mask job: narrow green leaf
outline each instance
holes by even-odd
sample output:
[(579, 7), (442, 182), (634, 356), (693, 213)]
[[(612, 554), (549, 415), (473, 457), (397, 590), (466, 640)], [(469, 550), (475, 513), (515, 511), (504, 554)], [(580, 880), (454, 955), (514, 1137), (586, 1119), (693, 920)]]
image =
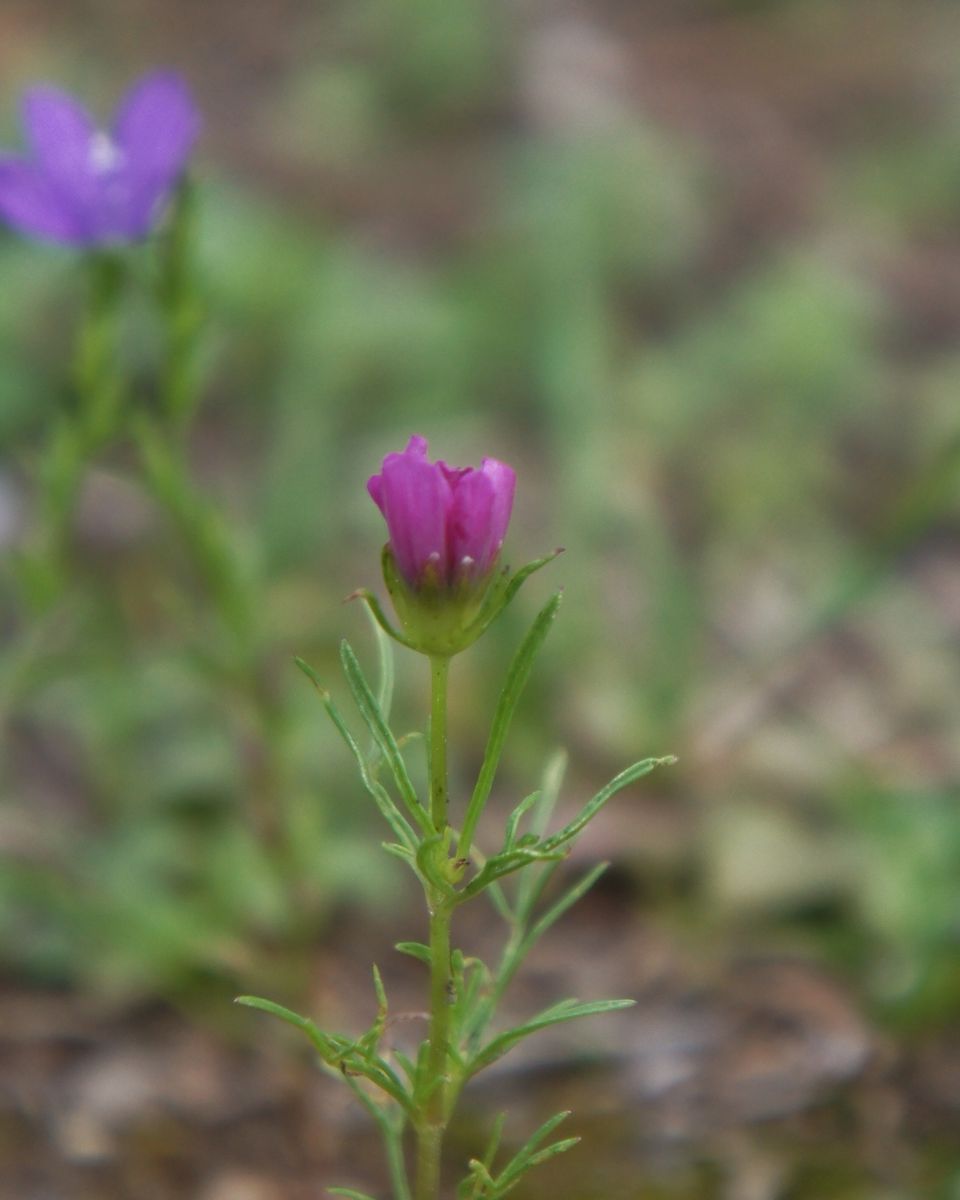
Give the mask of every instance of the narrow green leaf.
[[(539, 799), (533, 808), (530, 819), (530, 830), (543, 838), (557, 802), (567, 767), (567, 756), (565, 751), (559, 750), (550, 756), (544, 768)], [(514, 909), (518, 920), (524, 925), (529, 919), (539, 894), (546, 885), (556, 866), (548, 864), (544, 869), (526, 871), (518, 881), (515, 896)]]
[(403, 1107), (411, 1117), (416, 1116), (411, 1099), (400, 1078), (393, 1069), (381, 1056), (371, 1053), (355, 1060), (351, 1060), (349, 1065), (354, 1066), (358, 1072), (362, 1074)]
[(616, 793), (649, 773), (659, 766), (673, 764), (677, 760), (672, 756), (648, 758), (632, 765), (621, 772), (594, 796), (585, 806), (577, 818), (556, 834), (546, 839), (541, 845), (541, 850), (548, 851), (560, 848), (572, 841)]
[(494, 881), (485, 889), (494, 907), (503, 920), (509, 925), (513, 925), (515, 921), (515, 915), (508, 902), (505, 894), (498, 882)]
[(457, 858), (469, 858), (471, 845), (478, 821), (489, 796), (512, 717), (537, 655), (557, 614), (563, 595), (557, 592), (540, 611), (514, 657), (495, 712), (484, 758), (467, 810), (457, 849)]
[(355, 654), (347, 641), (343, 640), (341, 644), (341, 661), (354, 699), (361, 714), (380, 750), (391, 769), (400, 795), (409, 812), (425, 833), (433, 833), (433, 828), (428, 814), (420, 802), (395, 739), (363, 674)]
[(492, 1169), (493, 1162), (500, 1144), (507, 1114), (504, 1110), (496, 1118), (481, 1161), (488, 1170)]
[(457, 997), (455, 1007), (455, 1027), (464, 1032), (472, 1023), (472, 1016), (487, 997), (492, 981), (491, 972), (485, 963), (478, 958), (471, 957), (467, 962), (457, 982)]
[(377, 996), (379, 1010), (386, 1014), (387, 1010), (387, 999), (380, 972), (376, 964), (373, 964), (372, 969), (376, 998)]
[(549, 1158), (553, 1158), (554, 1154), (562, 1154), (581, 1144), (582, 1138), (564, 1138), (559, 1141), (554, 1141), (552, 1146), (546, 1146), (543, 1150), (537, 1151), (527, 1165), (528, 1171), (531, 1166), (538, 1166)]
[(372, 1197), (367, 1194), (354, 1189), (341, 1187), (333, 1187), (327, 1189), (328, 1193), (332, 1195), (348, 1197), (351, 1200), (376, 1200)]
[(427, 1068), (429, 1057), (429, 1041), (424, 1038), (419, 1047), (414, 1072), (415, 1080), (413, 1086), (414, 1101), (417, 1108), (422, 1111), (426, 1097), (431, 1090), (431, 1082), (428, 1078)]
[(488, 591), (485, 597), (480, 611), (471, 623), (466, 635), (471, 642), (477, 639), (512, 601), (523, 584), (530, 576), (552, 561), (564, 551), (561, 547), (550, 554), (528, 563), (511, 576), (508, 569), (504, 569)]
[(416, 860), (413, 851), (402, 845), (396, 843), (382, 842), (380, 847), (388, 853), (401, 859), (409, 865), (416, 871)]
[(495, 1182), (486, 1166), (477, 1159), (469, 1159), (468, 1164), (468, 1175), (458, 1187), (457, 1200), (496, 1200), (497, 1195)]
[(523, 1171), (538, 1165), (559, 1154), (567, 1151), (578, 1145), (583, 1140), (579, 1135), (558, 1141), (538, 1152), (529, 1159)]
[(384, 1141), (394, 1193), (394, 1200), (411, 1200), (409, 1185), (407, 1178), (402, 1145), (402, 1138), (405, 1116), (401, 1115), (397, 1121), (390, 1109), (376, 1103), (359, 1084), (357, 1080), (347, 1074), (344, 1079), (358, 1101), (366, 1110), (379, 1129)]
[(537, 940), (562, 916), (589, 891), (610, 865), (605, 861), (594, 866), (580, 880), (567, 890), (561, 898), (543, 915), (534, 924), (524, 938), (519, 958), (523, 958)]
[[(586, 875), (566, 891), (557, 902), (529, 928), (519, 940), (511, 944), (500, 965), (497, 981), (498, 993), (502, 994), (529, 952), (542, 935), (589, 890), (606, 869), (608, 864), (601, 863), (592, 868)], [(551, 878), (558, 864), (553, 863), (548, 870), (542, 871), (534, 889), (529, 894), (529, 901), (526, 909), (527, 915), (533, 910), (543, 889)]]
[(561, 1002), (527, 1023), (509, 1030), (495, 1038), (474, 1057), (469, 1065), (469, 1075), (473, 1074), (502, 1056), (517, 1043), (533, 1033), (556, 1024), (583, 1017), (621, 1010), (632, 1006), (636, 1002), (632, 1000), (609, 1000), (584, 1003)]
[(318, 674), (310, 664), (298, 656), (294, 656), (294, 660), (295, 664), (308, 679), (322, 697), (327, 695), (327, 691)]
[[(558, 1113), (551, 1117), (532, 1134), (498, 1175), (496, 1180), (497, 1188), (503, 1188), (519, 1177), (533, 1162), (538, 1148), (570, 1115), (570, 1110), (565, 1110)], [(574, 1144), (581, 1139), (567, 1139)], [(559, 1146), (564, 1143), (554, 1143)]]
[(381, 975), (377, 966), (373, 964), (372, 969), (374, 988), (378, 1005), (377, 1014), (369, 1031), (360, 1039), (358, 1046), (361, 1052), (372, 1057), (375, 1053), (385, 1029), (388, 1012), (388, 1003)]
[(507, 820), (503, 847), (505, 851), (513, 848), (516, 840), (519, 823), (523, 817), (539, 800), (542, 794), (539, 789), (520, 801), (513, 810)]
[(395, 1058), (400, 1065), (407, 1077), (412, 1088), (415, 1088), (416, 1078), (416, 1067), (409, 1057), (401, 1051), (395, 1048), (393, 1052)]
[(234, 1001), (245, 1006), (261, 1010), (275, 1016), (303, 1032), (314, 1046), (327, 1066), (361, 1074), (379, 1087), (413, 1116), (411, 1101), (399, 1078), (393, 1070), (383, 1059), (364, 1048), (361, 1042), (352, 1042), (338, 1035), (328, 1035), (319, 1030), (313, 1022), (269, 1000), (251, 996), (240, 996)]
[(310, 1020), (274, 1002), (259, 997), (244, 995), (236, 998), (235, 1003), (266, 1012), (289, 1024), (305, 1034), (325, 1061), (334, 1062), (338, 1056), (334, 1039), (329, 1035), (325, 1034)]
[(350, 595), (346, 600), (360, 599), (364, 601), (369, 612), (381, 630), (392, 639), (408, 648), (416, 650), (416, 645), (402, 634), (389, 620), (383, 610), (377, 597), (367, 589), (361, 588)]
[(510, 578), (504, 593), (502, 609), (509, 605), (521, 587), (529, 577), (556, 559), (565, 550), (561, 547), (546, 555), (525, 565), (521, 568)]
[(543, 850), (542, 845), (535, 848), (517, 849), (494, 856), (487, 860), (482, 870), (463, 890), (454, 893), (459, 904), (472, 898), (490, 886), (492, 882), (517, 871), (533, 863), (558, 861), (566, 856), (567, 850)]
[(378, 687), (376, 696), (378, 705), (385, 721), (389, 722), (395, 680), (394, 657), (391, 639), (379, 622), (368, 604), (365, 609), (377, 643), (379, 672)]
[(366, 1043), (375, 1030), (376, 1026), (357, 1041), (350, 1042), (345, 1039), (338, 1039), (343, 1043), (337, 1047), (338, 1053), (336, 1061), (332, 1064), (349, 1080), (351, 1075), (358, 1075), (366, 1078), (399, 1104), (410, 1117), (415, 1116), (411, 1098), (402, 1081), (390, 1065)]
[(430, 947), (422, 943), (410, 941), (396, 943), (394, 948), (401, 953), (406, 954), (423, 962), (429, 966), (432, 960)]
[(328, 691), (323, 686), (313, 668), (298, 656), (294, 661), (315, 687), (328, 714), (354, 758), (364, 786), (373, 799), (382, 815), (402, 844), (411, 852), (415, 849), (418, 839), (412, 828), (383, 785), (374, 777), (364, 756)]

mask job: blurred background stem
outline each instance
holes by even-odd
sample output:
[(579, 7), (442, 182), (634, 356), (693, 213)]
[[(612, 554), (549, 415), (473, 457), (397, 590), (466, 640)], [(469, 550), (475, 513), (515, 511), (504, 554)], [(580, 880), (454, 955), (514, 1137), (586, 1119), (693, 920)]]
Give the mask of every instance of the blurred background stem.
[(96, 253), (85, 260), (86, 302), (77, 337), (71, 376), (76, 399), (71, 409), (59, 412), (37, 469), (38, 490), (33, 544), (27, 548), (18, 565), (21, 595), (26, 608), (38, 615), (49, 610), (63, 592), (67, 570), (69, 533), (87, 465), (117, 432), (123, 395), (123, 377), (118, 365), (121, 303), (125, 274), (123, 261), (114, 254)]
[(173, 524), (215, 618), (215, 636), (203, 643), (201, 660), (215, 672), (219, 685), (231, 695), (241, 715), (241, 755), (247, 779), (251, 822), (263, 844), (275, 847), (280, 839), (283, 767), (280, 745), (283, 733), (282, 712), (275, 699), (264, 654), (259, 615), (262, 609), (256, 564), (241, 553), (221, 512), (197, 490), (189, 476), (179, 439), (164, 432), (158, 424), (143, 417), (135, 423), (134, 434), (148, 488)]
[[(429, 1041), (426, 1075), (429, 1092), (417, 1131), (417, 1170), (415, 1200), (438, 1200), (442, 1149), (447, 1118), (447, 1066), (450, 1031), (450, 934), (451, 914), (448, 901), (432, 887), (429, 897), (431, 979)], [(430, 812), (432, 822), (441, 838), (446, 831), (448, 786), (447, 767), (447, 695), (449, 659), (442, 657), (431, 658), (430, 781)]]
[(198, 357), (199, 337), (203, 319), (203, 309), (193, 266), (198, 198), (196, 190), (191, 181), (186, 178), (179, 189), (169, 224), (163, 238), (156, 294), (165, 329), (165, 349), (160, 378), (160, 408), (174, 429), (184, 433), (195, 413), (199, 397)]

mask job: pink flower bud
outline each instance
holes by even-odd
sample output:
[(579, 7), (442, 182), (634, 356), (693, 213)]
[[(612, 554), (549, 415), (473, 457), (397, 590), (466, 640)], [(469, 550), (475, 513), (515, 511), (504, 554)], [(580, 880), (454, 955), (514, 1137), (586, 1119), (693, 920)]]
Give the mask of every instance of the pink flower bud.
[(427, 439), (414, 435), (403, 452), (386, 455), (380, 473), (369, 478), (367, 489), (386, 520), (390, 547), (396, 568), (407, 587), (414, 593), (428, 593), (439, 598), (447, 592), (461, 595), (479, 590), (489, 578), (499, 556), (511, 514), (515, 488), (515, 473), (507, 464), (485, 457), (480, 468), (453, 468), (442, 462), (429, 463)]

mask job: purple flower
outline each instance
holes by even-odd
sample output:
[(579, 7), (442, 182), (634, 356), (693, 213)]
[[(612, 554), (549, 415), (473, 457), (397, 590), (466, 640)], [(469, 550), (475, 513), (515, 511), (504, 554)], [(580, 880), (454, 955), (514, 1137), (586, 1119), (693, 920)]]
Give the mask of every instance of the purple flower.
[(93, 247), (138, 240), (149, 234), (182, 173), (199, 130), (200, 119), (185, 82), (174, 72), (155, 72), (144, 77), (129, 90), (120, 103), (110, 132), (98, 128), (87, 110), (67, 94), (47, 86), (31, 88), (22, 99), (22, 120), (29, 148), (26, 158), (0, 154), (0, 218), (27, 236), (83, 247)]
[(510, 519), (515, 487), (515, 473), (507, 464), (485, 457), (480, 468), (453, 468), (442, 462), (430, 463), (427, 458), (428, 444), (424, 437), (412, 436), (404, 452), (386, 455), (381, 473), (370, 478), (366, 487), (386, 519), (392, 554), (399, 574), (410, 590), (445, 593), (454, 589), (472, 591), (488, 579), (498, 557)]

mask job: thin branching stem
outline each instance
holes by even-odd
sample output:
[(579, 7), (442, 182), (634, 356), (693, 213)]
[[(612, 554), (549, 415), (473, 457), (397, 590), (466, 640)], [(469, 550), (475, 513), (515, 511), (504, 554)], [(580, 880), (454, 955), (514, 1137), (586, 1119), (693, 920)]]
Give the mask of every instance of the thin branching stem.
[[(448, 899), (436, 887), (429, 890), (430, 922), (431, 993), (426, 1076), (429, 1090), (417, 1132), (417, 1168), (415, 1200), (436, 1200), (439, 1196), (441, 1155), (447, 1115), (447, 1068), (451, 1013), (450, 994), (450, 935), (451, 907)], [(430, 785), (430, 819), (439, 835), (446, 830), (448, 790), (446, 743), (447, 739), (447, 693), (449, 658), (431, 658)]]

